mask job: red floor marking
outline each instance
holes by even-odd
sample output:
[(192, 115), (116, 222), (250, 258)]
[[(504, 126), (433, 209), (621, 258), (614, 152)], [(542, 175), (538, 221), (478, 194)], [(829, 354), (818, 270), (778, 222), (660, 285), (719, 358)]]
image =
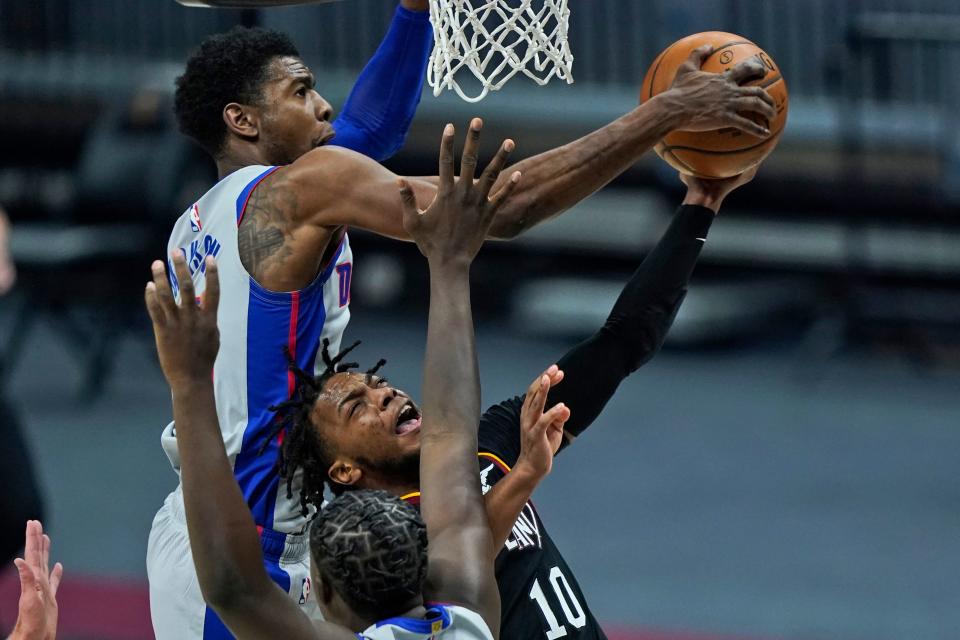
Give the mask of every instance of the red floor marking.
[[(75, 575), (71, 575), (68, 570), (58, 592), (59, 614), (59, 637), (83, 637), (104, 640), (153, 640), (153, 634), (149, 611), (149, 598), (147, 585), (139, 581)], [(11, 629), (16, 620), (19, 582), (15, 569), (0, 574), (0, 628)]]

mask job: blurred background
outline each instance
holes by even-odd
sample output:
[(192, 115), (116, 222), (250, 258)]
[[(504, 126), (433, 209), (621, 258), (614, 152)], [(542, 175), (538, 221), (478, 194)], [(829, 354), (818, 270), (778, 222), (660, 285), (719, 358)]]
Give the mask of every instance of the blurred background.
[[(520, 77), (478, 105), (425, 94), (406, 146), (388, 165), (404, 174), (433, 174), (442, 124), (484, 116), (488, 150), (498, 137), (515, 137), (521, 158), (572, 140), (633, 108), (649, 61), (678, 37), (705, 29), (737, 32), (761, 44), (779, 64), (792, 94), (787, 132), (752, 184), (729, 198), (703, 252), (693, 285), (663, 353), (625, 383), (594, 427), (564, 455), (534, 501), (578, 576), (591, 606), (614, 640), (743, 638), (960, 639), (960, 248), (960, 3), (949, 0), (570, 0), (575, 84), (538, 87)], [(8, 426), (19, 421), (38, 474), (55, 555), (68, 571), (61, 595), (61, 637), (130, 640), (150, 637), (144, 554), (151, 519), (177, 480), (159, 446), (159, 433), (170, 417), (169, 395), (156, 362), (141, 294), (150, 260), (163, 254), (172, 222), (217, 179), (212, 161), (176, 131), (170, 108), (174, 78), (201, 37), (242, 23), (289, 31), (318, 78), (318, 90), (337, 107), (381, 39), (395, 4), (392, 0), (354, 0), (315, 7), (258, 11), (186, 9), (169, 0), (0, 0), (0, 203), (12, 220), (11, 250), (18, 282), (0, 301), (0, 384)], [(541, 370), (602, 323), (623, 282), (664, 230), (684, 191), (675, 174), (652, 153), (614, 184), (562, 217), (512, 242), (487, 246), (474, 270), (485, 403), (516, 394)], [(363, 361), (386, 357), (392, 383), (419, 391), (427, 274), (416, 248), (357, 232), (351, 235), (357, 258), (348, 338), (364, 339)], [(0, 579), (0, 631), (15, 619), (17, 585), (9, 570)], [(23, 524), (6, 510), (2, 526), (19, 534)]]

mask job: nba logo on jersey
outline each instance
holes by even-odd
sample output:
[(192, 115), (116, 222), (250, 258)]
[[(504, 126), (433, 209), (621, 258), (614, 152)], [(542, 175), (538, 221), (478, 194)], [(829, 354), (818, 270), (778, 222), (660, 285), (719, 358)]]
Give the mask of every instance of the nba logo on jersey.
[(301, 595), (299, 599), (299, 604), (304, 605), (309, 597), (311, 590), (311, 581), (309, 576), (303, 579), (301, 591)]
[(200, 219), (198, 204), (195, 203), (192, 207), (190, 213), (190, 221), (191, 227), (194, 232), (200, 232), (202, 229), (202, 223)]

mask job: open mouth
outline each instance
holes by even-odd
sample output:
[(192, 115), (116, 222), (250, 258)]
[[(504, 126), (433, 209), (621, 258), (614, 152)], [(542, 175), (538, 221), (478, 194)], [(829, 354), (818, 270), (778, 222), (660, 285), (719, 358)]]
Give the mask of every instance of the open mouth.
[(403, 435), (410, 433), (419, 429), (422, 421), (420, 413), (413, 404), (408, 402), (400, 411), (397, 418), (397, 423), (395, 429), (396, 435)]

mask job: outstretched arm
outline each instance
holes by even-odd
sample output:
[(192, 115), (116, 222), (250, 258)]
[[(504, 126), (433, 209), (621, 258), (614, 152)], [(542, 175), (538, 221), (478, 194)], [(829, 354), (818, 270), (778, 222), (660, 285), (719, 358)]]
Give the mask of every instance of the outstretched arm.
[(724, 180), (705, 180), (682, 177), (688, 185), (688, 192), (668, 229), (655, 247), (647, 256), (624, 287), (605, 324), (597, 333), (565, 354), (558, 363), (565, 373), (565, 379), (549, 391), (549, 402), (563, 402), (571, 409), (571, 418), (565, 426), (566, 442), (570, 442), (592, 424), (623, 379), (651, 360), (660, 350), (685, 296), (688, 284), (710, 227), (725, 197), (734, 189), (752, 179), (756, 172), (756, 167), (743, 175)]
[(493, 571), (494, 550), (481, 492), (476, 458), (480, 409), (480, 390), (470, 298), (469, 269), (496, 212), (520, 177), (514, 173), (507, 187), (493, 201), (487, 197), (513, 145), (508, 140), (474, 186), (475, 154), (480, 132), (468, 133), (460, 180), (454, 181), (453, 125), (448, 125), (444, 131), (440, 163), (440, 188), (435, 202), (424, 212), (418, 211), (414, 194), (407, 183), (402, 182), (403, 224), (428, 260), (430, 273), (430, 301), (423, 387), (423, 418), (421, 434), (421, 510), (429, 536), (428, 598), (460, 604), (479, 613), (497, 637), (500, 618), (499, 597)]
[[(743, 117), (743, 112), (752, 112), (771, 119), (774, 114), (771, 97), (762, 89), (738, 84), (764, 74), (766, 69), (756, 60), (746, 61), (722, 75), (699, 71), (699, 62), (709, 54), (710, 48), (700, 48), (680, 70), (672, 88), (597, 131), (564, 146), (521, 161), (512, 168), (528, 176), (513, 198), (499, 211), (489, 232), (491, 237), (510, 238), (563, 211), (598, 190), (629, 167), (666, 134), (675, 129), (708, 129), (732, 126), (758, 136), (769, 134), (759, 125)], [(287, 190), (294, 189), (299, 199), (292, 217), (296, 224), (307, 224), (330, 229), (344, 225), (358, 226), (390, 237), (409, 238), (402, 225), (402, 214), (393, 194), (394, 174), (363, 156), (327, 146), (309, 152), (284, 170)], [(409, 179), (420, 207), (426, 207), (436, 195), (438, 178)], [(508, 181), (502, 175), (493, 190), (494, 194)], [(471, 131), (478, 131), (483, 124), (478, 118), (471, 123)]]
[(218, 424), (211, 373), (219, 345), (219, 336), (216, 322), (219, 288), (217, 266), (211, 256), (205, 262), (206, 286), (200, 306), (194, 303), (194, 287), (182, 253), (172, 257), (182, 302), (178, 306), (174, 301), (162, 261), (152, 264), (153, 281), (147, 284), (145, 299), (153, 325), (161, 366), (171, 388), (177, 441), (181, 451), (181, 476), (188, 529), (193, 557), (204, 599), (238, 638), (280, 637), (298, 639), (328, 638), (334, 640), (353, 638), (351, 634), (333, 625), (314, 626), (309, 619), (269, 577), (264, 566), (256, 526), (233, 475)]
[(402, 147), (419, 103), (433, 40), (427, 0), (403, 0), (397, 8), (385, 38), (358, 78), (338, 117), (333, 124), (336, 135), (331, 144), (356, 151), (378, 161), (385, 161)]

